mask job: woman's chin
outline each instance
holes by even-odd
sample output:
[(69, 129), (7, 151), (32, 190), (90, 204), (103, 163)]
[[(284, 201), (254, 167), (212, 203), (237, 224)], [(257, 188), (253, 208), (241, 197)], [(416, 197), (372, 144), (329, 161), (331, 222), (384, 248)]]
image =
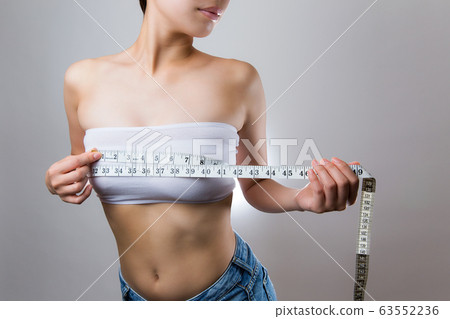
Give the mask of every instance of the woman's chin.
[(214, 28), (213, 26), (210, 28), (203, 28), (195, 31), (190, 34), (192, 37), (201, 38), (202, 38), (206, 37), (211, 34)]

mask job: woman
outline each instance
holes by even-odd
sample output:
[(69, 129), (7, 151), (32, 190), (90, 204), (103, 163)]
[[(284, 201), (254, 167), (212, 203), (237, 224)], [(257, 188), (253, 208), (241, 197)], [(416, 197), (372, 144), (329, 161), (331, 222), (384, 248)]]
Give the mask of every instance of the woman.
[[(82, 193), (77, 195), (88, 182), (89, 165), (98, 159), (99, 153), (87, 151), (92, 147), (101, 148), (107, 143), (122, 143), (144, 128), (149, 127), (175, 136), (175, 142), (192, 137), (201, 131), (209, 137), (237, 136), (241, 139), (248, 139), (252, 146), (265, 137), (265, 105), (263, 87), (257, 71), (249, 63), (216, 57), (201, 52), (193, 47), (193, 37), (204, 37), (210, 34), (229, 4), (229, 0), (140, 0), (145, 17), (138, 39), (129, 49), (118, 54), (76, 62), (65, 71), (64, 96), (72, 149), (71, 155), (53, 164), (46, 173), (46, 183), (49, 191), (69, 203), (80, 204), (91, 195), (92, 186), (100, 198), (107, 218), (117, 242), (120, 259), (120, 278), (123, 300), (276, 300), (276, 294), (266, 269), (255, 256), (246, 242), (231, 228), (230, 217), (234, 179), (196, 179), (198, 187), (190, 193), (190, 198), (172, 191), (187, 181), (194, 182), (193, 178), (164, 180), (149, 177), (131, 178), (127, 187), (123, 187), (122, 180), (110, 177), (114, 180), (92, 178)], [(272, 180), (238, 179), (247, 202), (263, 212), (308, 211), (319, 213), (344, 209), (356, 201), (359, 180), (347, 164), (336, 158), (331, 161), (313, 162), (317, 175), (310, 169), (308, 185), (302, 189), (288, 188)], [(263, 165), (255, 160), (243, 143), (239, 143), (235, 160), (230, 156), (229, 163), (241, 164), (248, 155), (252, 159), (249, 165)], [(259, 155), (267, 162), (266, 147), (262, 147)], [(134, 183), (148, 183), (141, 187), (129, 187)], [(159, 193), (166, 195), (165, 201), (153, 194)], [(150, 184), (156, 181), (160, 187)], [(212, 198), (211, 191), (217, 191)]]

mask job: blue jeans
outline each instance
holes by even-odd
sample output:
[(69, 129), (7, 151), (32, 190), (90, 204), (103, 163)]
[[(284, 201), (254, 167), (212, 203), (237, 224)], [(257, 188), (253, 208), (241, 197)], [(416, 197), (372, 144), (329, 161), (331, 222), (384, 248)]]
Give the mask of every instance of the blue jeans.
[[(234, 231), (236, 240), (235, 250), (232, 259), (224, 273), (213, 284), (203, 291), (187, 301), (215, 301), (236, 300), (244, 301), (277, 300), (275, 289), (269, 277), (267, 269), (261, 263), (253, 253), (249, 245)], [(131, 288), (124, 279), (119, 266), (119, 277), (121, 285), (122, 301), (144, 301), (146, 300)]]

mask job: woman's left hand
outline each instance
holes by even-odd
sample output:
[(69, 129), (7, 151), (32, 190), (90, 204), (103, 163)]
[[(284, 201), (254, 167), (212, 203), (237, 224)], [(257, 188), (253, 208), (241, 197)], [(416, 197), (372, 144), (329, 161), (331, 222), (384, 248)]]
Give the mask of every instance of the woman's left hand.
[(314, 159), (312, 162), (313, 168), (317, 171), (318, 177), (312, 168), (308, 172), (308, 178), (310, 183), (303, 188), (295, 197), (296, 202), (301, 210), (311, 211), (317, 213), (321, 213), (333, 211), (342, 211), (347, 207), (347, 203), (352, 206), (355, 202), (357, 197), (359, 184), (359, 179), (356, 174), (352, 171), (349, 165), (360, 165), (360, 162), (351, 162), (348, 164), (333, 156), (331, 162), (323, 158), (320, 163)]

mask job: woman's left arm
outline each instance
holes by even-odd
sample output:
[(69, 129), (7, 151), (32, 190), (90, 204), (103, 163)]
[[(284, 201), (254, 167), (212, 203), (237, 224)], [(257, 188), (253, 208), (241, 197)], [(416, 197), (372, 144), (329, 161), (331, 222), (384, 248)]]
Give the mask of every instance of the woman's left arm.
[[(334, 158), (331, 162), (324, 159), (319, 163), (314, 160), (312, 164), (318, 175), (312, 169), (308, 173), (309, 184), (301, 189), (292, 188), (284, 186), (272, 179), (262, 179), (242, 178), (238, 179), (244, 196), (250, 205), (261, 211), (271, 213), (278, 213), (290, 211), (311, 211), (317, 213), (344, 210), (347, 206), (355, 203), (357, 197), (359, 182), (358, 178), (344, 161)], [(245, 74), (239, 88), (242, 93), (242, 105), (246, 113), (245, 123), (239, 133), (240, 141), (236, 161), (236, 165), (267, 165), (266, 122), (266, 104), (263, 86), (257, 70), (250, 64), (245, 62), (240, 66), (246, 70), (241, 70), (240, 74)], [(357, 161), (349, 164), (359, 164)]]

